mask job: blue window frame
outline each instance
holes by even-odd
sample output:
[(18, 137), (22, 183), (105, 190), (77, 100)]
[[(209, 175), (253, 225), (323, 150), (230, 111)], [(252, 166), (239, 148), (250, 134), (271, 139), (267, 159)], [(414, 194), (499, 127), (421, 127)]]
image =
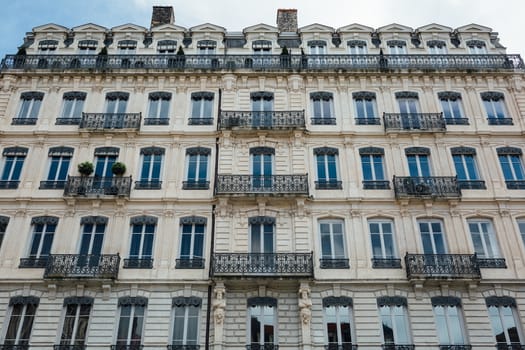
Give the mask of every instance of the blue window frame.
[(464, 117), (461, 98), (461, 94), (456, 92), (449, 91), (446, 91), (438, 93), (438, 97), (443, 111), (443, 116), (447, 124), (460, 124), (467, 125), (469, 120)]
[(377, 115), (376, 96), (373, 92), (362, 91), (360, 92), (355, 92), (352, 94), (355, 106), (356, 114), (356, 124), (361, 125), (379, 124), (380, 123), (379, 119)]
[(180, 249), (179, 260), (176, 267), (179, 268), (204, 268), (204, 239), (206, 227), (206, 218), (192, 216), (194, 217), (189, 217), (181, 218), (181, 230)]
[(161, 174), (162, 166), (164, 155), (164, 149), (155, 147), (149, 147), (141, 149), (141, 153), (142, 161), (140, 179), (136, 184), (136, 188), (145, 189), (161, 189)]
[(144, 221), (146, 220), (132, 222), (131, 227), (131, 240), (129, 258), (132, 259), (151, 259), (153, 255), (153, 247), (154, 237), (156, 229), (156, 222), (155, 218), (151, 218), (154, 220)]
[(32, 219), (32, 239), (28, 256), (31, 259), (37, 260), (40, 259), (47, 259), (50, 253), (56, 229), (58, 222), (58, 218), (48, 217), (36, 217)]
[(208, 165), (209, 157), (211, 154), (211, 150), (208, 148), (198, 147), (187, 149), (187, 173), (186, 180), (183, 184), (183, 189), (195, 189), (200, 190), (209, 188), (208, 173)]
[(314, 153), (316, 160), (317, 175), (316, 188), (319, 189), (338, 189), (342, 188), (342, 184), (338, 177), (337, 162), (338, 154), (338, 150), (334, 148), (324, 147), (314, 149)]
[(429, 156), (426, 154), (408, 154), (407, 157), (408, 165), (409, 169), (409, 173), (411, 177), (430, 177), (431, 175), (429, 160)]
[(480, 179), (480, 176), (476, 162), (476, 153), (475, 149), (467, 147), (456, 147), (451, 149), (453, 159), (458, 181), (461, 188), (464, 189), (484, 189), (485, 187), (484, 181)]
[(359, 149), (363, 174), (363, 185), (365, 189), (389, 189), (389, 182), (386, 178), (384, 162), (384, 152), (383, 148), (369, 147)]
[(512, 118), (509, 117), (505, 106), (504, 93), (490, 91), (481, 93), (481, 98), (483, 102), (487, 116), (488, 123), (491, 125), (512, 125)]
[(27, 153), (27, 148), (17, 147), (6, 148), (3, 152), (4, 158), (3, 167), (0, 180), (0, 189), (16, 189), (18, 186), (23, 166)]
[(503, 147), (497, 149), (498, 157), (507, 186), (508, 189), (525, 189), (525, 172), (522, 160), (522, 153), (521, 149), (510, 147)]

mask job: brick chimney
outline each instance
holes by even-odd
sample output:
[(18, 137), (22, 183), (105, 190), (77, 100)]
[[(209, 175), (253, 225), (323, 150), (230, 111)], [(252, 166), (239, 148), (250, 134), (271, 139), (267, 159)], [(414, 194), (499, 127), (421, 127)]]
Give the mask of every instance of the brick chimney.
[(174, 11), (172, 6), (153, 6), (152, 16), (151, 20), (151, 24), (150, 28), (152, 28), (159, 25), (166, 24), (173, 24), (174, 22)]
[(277, 14), (277, 27), (280, 32), (297, 32), (298, 27), (297, 16), (297, 9), (278, 9)]

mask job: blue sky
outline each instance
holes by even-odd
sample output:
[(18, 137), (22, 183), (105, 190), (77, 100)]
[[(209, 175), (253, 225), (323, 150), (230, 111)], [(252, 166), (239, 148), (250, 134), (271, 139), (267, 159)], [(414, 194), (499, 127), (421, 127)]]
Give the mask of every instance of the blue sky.
[(91, 22), (107, 27), (111, 27), (129, 22), (149, 27), (152, 5), (172, 5), (175, 9), (176, 24), (187, 27), (209, 22), (222, 26), (233, 31), (262, 22), (274, 25), (277, 8), (297, 8), (299, 13), (299, 26), (315, 23), (322, 23), (336, 28), (348, 24), (356, 22), (376, 28), (388, 24), (395, 22), (414, 28), (434, 22), (455, 28), (470, 23), (477, 23), (487, 26), (500, 33), (501, 43), (507, 47), (507, 52), (525, 55), (525, 42), (521, 25), (525, 11), (525, 0), (380, 0), (365, 1), (345, 0), (267, 0), (263, 1), (247, 0), (196, 0), (192, 1), (172, 0), (0, 0), (2, 4), (0, 18), (0, 29), (3, 35), (0, 45), (0, 56), (10, 53), (15, 53), (25, 34), (36, 26), (48, 23), (56, 23), (69, 28)]

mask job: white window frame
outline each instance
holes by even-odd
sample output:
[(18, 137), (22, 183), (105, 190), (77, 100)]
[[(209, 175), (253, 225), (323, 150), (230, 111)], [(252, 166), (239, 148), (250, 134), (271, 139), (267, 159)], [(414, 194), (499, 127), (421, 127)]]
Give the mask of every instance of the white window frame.
[[(432, 247), (433, 254), (442, 254), (437, 252), (436, 237), (440, 235), (442, 239), (443, 243), (444, 254), (447, 254), (448, 250), (447, 237), (444, 228), (444, 222), (440, 219), (417, 219), (417, 226), (419, 234), (419, 237), (421, 241), (421, 248), (424, 253), (424, 246), (422, 233), (420, 225), (424, 224), (428, 225), (429, 230), (428, 232), (430, 236), (430, 240)], [(434, 231), (432, 225), (437, 223), (440, 227), (440, 232)], [(427, 252), (423, 254), (428, 254)]]
[[(148, 105), (147, 118), (150, 119), (169, 119), (171, 112), (172, 107), (171, 98), (170, 96), (170, 99), (165, 99), (161, 98), (157, 99), (152, 99), (148, 96)], [(166, 112), (167, 116), (162, 116), (161, 113), (162, 109), (161, 107), (163, 102), (161, 101), (167, 101), (168, 107)], [(158, 103), (157, 110), (154, 116), (152, 116), (152, 106), (154, 103)]]
[[(461, 165), (466, 176), (466, 178), (461, 180), (458, 176), (458, 181), (477, 181), (481, 180), (481, 177), (477, 163), (476, 154), (452, 154), (454, 166), (455, 166), (456, 162), (454, 161), (454, 157), (460, 157), (461, 161)], [(466, 158), (470, 156), (473, 160), (475, 175), (474, 177), (469, 173)], [(456, 170), (455, 168), (456, 172), (457, 174), (457, 168)]]
[(390, 55), (402, 55), (407, 54), (407, 48), (406, 43), (405, 41), (405, 45), (393, 45), (387, 44), (388, 46), (388, 50)]
[[(325, 101), (323, 98), (317, 99), (310, 97), (311, 106), (312, 110), (312, 117), (316, 119), (335, 119), (335, 110), (334, 99), (333, 95), (329, 98), (328, 102), (327, 107), (328, 105), (328, 111), (325, 110), (323, 101)], [(318, 103), (321, 105), (319, 107), (320, 115), (316, 116), (315, 113), (315, 104)]]
[[(248, 306), (246, 331), (247, 335), (247, 345), (263, 345), (267, 344), (278, 345), (278, 328), (277, 307), (271, 307), (268, 305), (258, 305), (254, 306)], [(253, 309), (258, 309), (261, 311), (254, 315), (264, 318), (264, 308), (270, 308), (273, 314), (272, 321), (274, 342), (272, 343), (264, 343), (264, 328), (267, 323), (261, 322), (260, 325), (260, 332), (261, 338), (258, 343), (252, 343), (251, 338), (251, 318)]]
[(366, 42), (365, 41), (365, 45), (357, 45), (353, 44), (348, 46), (348, 53), (351, 55), (365, 55), (368, 53), (367, 48)]
[[(486, 259), (494, 259), (501, 258), (501, 252), (500, 248), (492, 220), (486, 219), (468, 219), (467, 223), (473, 247), (478, 257)], [(476, 252), (476, 247), (474, 242), (473, 233), (470, 227), (471, 224), (476, 225), (478, 229), (480, 240), (482, 245), (483, 253), (480, 252)], [(482, 231), (483, 224), (485, 224), (488, 230), (485, 232)], [(488, 246), (486, 245), (490, 243), (491, 251), (488, 251)], [(487, 244), (487, 238), (489, 241)]]
[[(363, 119), (371, 119), (378, 118), (377, 106), (377, 102), (375, 97), (371, 99), (359, 98), (353, 98), (353, 101), (356, 118)], [(357, 104), (357, 100), (363, 100), (364, 106), (363, 110), (364, 112), (364, 116), (360, 116), (358, 112)], [(373, 112), (372, 110), (373, 115), (368, 115), (368, 110), (366, 107), (367, 103), (371, 103)]]
[[(35, 305), (35, 314), (31, 316), (27, 316), (27, 310), (28, 306), (34, 304), (23, 303), (18, 304), (10, 305), (6, 314), (3, 328), (2, 337), (2, 344), (9, 346), (26, 345), (29, 347), (30, 342), (35, 323), (35, 317), (37, 313), (38, 309), (38, 305)], [(16, 327), (16, 337), (14, 340), (14, 344), (7, 345), (6, 342), (7, 333), (12, 320), (14, 308), (17, 306), (22, 306), (21, 316)], [(31, 326), (28, 339), (20, 339), (23, 325), (27, 317), (32, 317)]]
[[(188, 335), (189, 313), (190, 309), (193, 305), (187, 305), (181, 306), (173, 305), (171, 313), (172, 313), (171, 318), (172, 321), (171, 324), (169, 344), (177, 346), (183, 346), (188, 345), (190, 346), (195, 345), (199, 346), (200, 334), (200, 324), (201, 310), (201, 306), (197, 307), (197, 317), (196, 315), (197, 323), (197, 330), (196, 335), (195, 344), (188, 344), (188, 338), (187, 340)], [(175, 340), (173, 338), (176, 325), (176, 319), (175, 317), (177, 308), (184, 308), (184, 314), (183, 335), (183, 339), (182, 344), (174, 344)]]
[[(383, 322), (383, 318), (381, 310), (382, 307), (386, 307), (389, 308), (389, 316), (392, 327), (393, 335), (394, 339), (394, 343), (386, 343), (386, 340), (384, 338), (384, 332), (381, 332), (381, 336), (383, 340), (383, 344), (388, 345), (410, 345), (412, 339), (410, 326), (407, 307), (404, 305), (395, 305), (391, 304), (393, 305), (388, 305), (378, 306), (379, 318), (382, 326)], [(399, 334), (400, 331), (397, 328), (397, 324), (394, 317), (395, 317), (394, 308), (399, 306), (403, 309), (403, 320), (406, 330), (407, 343), (402, 343), (398, 342)]]
[[(154, 181), (158, 181), (160, 182), (162, 178), (164, 165), (164, 154), (156, 155), (158, 154), (141, 154), (139, 163), (140, 165), (139, 181), (147, 181), (151, 182)], [(160, 163), (158, 179), (154, 179), (152, 174), (153, 172), (154, 167), (155, 159), (156, 156), (160, 156)], [(150, 156), (152, 157), (152, 161), (150, 163), (148, 170), (147, 178), (146, 179), (143, 175), (144, 164), (144, 160), (146, 156)]]
[[(197, 183), (204, 181), (209, 181), (210, 169), (210, 162), (211, 154), (188, 154), (186, 155), (185, 168), (185, 180), (188, 181), (194, 181)], [(193, 156), (197, 156), (196, 166), (195, 170), (196, 178), (192, 180), (189, 179), (190, 162), (190, 158)], [(201, 163), (201, 157), (204, 156), (207, 158), (206, 165), (206, 175), (205, 179), (201, 179), (199, 176)]]
[[(47, 158), (49, 158), (47, 169), (47, 176), (45, 181), (66, 181), (67, 179), (67, 173), (71, 164), (72, 155), (51, 155)], [(50, 173), (52, 162), (53, 162), (53, 158), (59, 158), (56, 172), (53, 178), (50, 177)], [(68, 161), (67, 167), (66, 178), (62, 179), (58, 178), (61, 172), (62, 167), (63, 167), (66, 160)]]
[[(368, 228), (370, 237), (370, 241), (372, 250), (372, 257), (376, 259), (397, 259), (398, 257), (395, 229), (394, 222), (390, 219), (377, 218), (373, 219), (368, 219)], [(379, 236), (380, 240), (381, 256), (374, 256), (374, 245), (372, 239), (371, 224), (379, 224), (379, 232), (376, 234)], [(391, 232), (388, 234), (392, 236), (392, 244), (393, 256), (387, 256), (385, 248), (385, 234), (383, 230), (383, 224), (390, 224)]]
[[(82, 304), (69, 304), (64, 306), (61, 321), (59, 329), (58, 327), (59, 332), (57, 340), (57, 344), (64, 346), (84, 346), (88, 338), (88, 333), (91, 321), (91, 316), (93, 308), (93, 304)], [(75, 318), (73, 324), (72, 336), (69, 340), (69, 344), (62, 344), (62, 337), (64, 333), (64, 326), (66, 321), (67, 315), (67, 308), (72, 305), (76, 305)], [(83, 305), (89, 305), (90, 307), (85, 333), (85, 337), (82, 345), (78, 344), (74, 344), (79, 340), (76, 337), (78, 329), (80, 316), (80, 312)]]
[[(439, 101), (441, 106), (443, 110), (443, 116), (444, 118), (448, 118), (445, 114), (443, 106), (447, 103), (451, 116), (449, 119), (461, 119), (465, 118), (465, 114), (463, 108), (462, 99), (460, 98), (456, 99), (444, 98), (439, 98)], [(456, 102), (458, 107), (459, 113), (461, 115), (455, 115), (454, 108), (453, 110), (452, 106)]]
[[(180, 236), (178, 255), (179, 259), (187, 259), (191, 260), (194, 259), (204, 259), (206, 252), (206, 240), (207, 226), (206, 224), (188, 223), (181, 223), (179, 228)], [(191, 233), (185, 233), (191, 236), (190, 243), (190, 251), (189, 256), (183, 258), (182, 254), (183, 234), (184, 236), (183, 227), (185, 225), (191, 225)], [(201, 234), (195, 232), (196, 225), (203, 225), (204, 229), (202, 235), (202, 256), (195, 256), (195, 240), (196, 236)]]
[[(115, 335), (115, 340), (114, 344), (116, 344), (118, 349), (118, 343), (119, 339), (118, 336), (118, 332), (122, 318), (122, 313), (123, 307), (130, 306), (131, 308), (129, 319), (130, 321), (128, 326), (128, 330), (126, 339), (126, 346), (130, 346), (131, 340), (131, 334), (133, 327), (133, 321), (137, 307), (144, 307), (144, 313), (142, 317), (142, 327), (141, 334), (140, 345), (142, 345), (144, 341), (144, 335), (145, 326), (147, 318), (147, 305), (128, 304), (130, 305), (125, 305), (119, 306), (118, 311), (118, 322), (116, 322)], [(122, 346), (124, 345), (119, 345)]]
[[(31, 237), (27, 251), (27, 257), (31, 259), (38, 259), (42, 258), (42, 250), (45, 239), (46, 236), (50, 234), (53, 236), (49, 250), (49, 252), (46, 256), (52, 253), (53, 244), (55, 240), (54, 236), (56, 235), (57, 224), (52, 224), (45, 222), (47, 223), (37, 224), (35, 223), (31, 225)], [(31, 250), (35, 237), (36, 232), (35, 231), (37, 225), (42, 225), (43, 227), (39, 243), (36, 254), (33, 256), (31, 256)], [(54, 231), (51, 232), (53, 233), (49, 233), (45, 230), (47, 230), (48, 225), (54, 225), (55, 227)]]
[(524, 247), (525, 249), (525, 218), (518, 218), (517, 220), (518, 230), (521, 236)]
[[(318, 219), (318, 235), (321, 259), (333, 260), (336, 259), (349, 259), (348, 255), (347, 244), (346, 240), (347, 240), (345, 228), (345, 221), (342, 219)], [(334, 233), (333, 226), (335, 224), (340, 224), (342, 233), (343, 253), (344, 256), (336, 256), (334, 247), (335, 247)], [(329, 237), (330, 235), (330, 256), (326, 255), (325, 257), (322, 247), (322, 239), (321, 224), (328, 224), (330, 228)]]
[(506, 343), (496, 343), (497, 345), (504, 344), (508, 346), (513, 345), (521, 345), (524, 341), (525, 336), (522, 329), (521, 321), (517, 312), (517, 308), (514, 306), (490, 305), (487, 306), (487, 311), (489, 314), (489, 321), (491, 324), (492, 334), (495, 340), (494, 328), (492, 320), (490, 316), (489, 307), (497, 307), (500, 325), (505, 325), (505, 321), (502, 308), (509, 307), (512, 313), (514, 325), (521, 343), (511, 342), (508, 332), (508, 327), (503, 327), (503, 332), (505, 336)]
[[(366, 158), (368, 158), (371, 170), (371, 174), (372, 178), (370, 179), (365, 179), (364, 176), (364, 171), (363, 174), (363, 181), (387, 181), (387, 176), (385, 166), (385, 162), (384, 155), (380, 154), (362, 154), (360, 155), (362, 168), (364, 163), (363, 160)], [(374, 158), (376, 156), (380, 156), (382, 170), (384, 177), (379, 179), (376, 173)]]
[[(19, 181), (22, 176), (23, 167), (26, 159), (27, 155), (5, 155), (2, 159), (2, 170), (1, 172), (2, 178), (0, 181)], [(6, 169), (7, 163), (7, 158), (13, 158), (13, 160), (11, 164), (7, 178), (4, 179), (3, 176)], [(13, 176), (16, 166), (18, 162), (21, 162), (20, 173), (17, 179), (14, 179)]]
[[(345, 311), (343, 310), (344, 306), (338, 305), (339, 306), (327, 306), (323, 307), (323, 321), (325, 337), (325, 342), (329, 347), (330, 350), (335, 345), (339, 346), (350, 345), (350, 344), (355, 345), (357, 342), (355, 336), (354, 322), (353, 311), (353, 307), (347, 305), (348, 311), (348, 317), (350, 325), (350, 332), (352, 343), (342, 342), (341, 325), (341, 314)], [(337, 334), (338, 344), (330, 343), (328, 337), (328, 319), (326, 309), (329, 307), (335, 308), (336, 325), (337, 329)]]
[[(26, 98), (21, 98), (20, 101), (17, 114), (17, 119), (30, 119), (34, 118), (37, 119), (39, 118), (40, 110), (42, 106), (43, 99), (35, 98), (28, 99)], [(22, 107), (26, 104), (29, 104), (26, 114), (22, 114), (22, 112), (25, 108)], [(39, 103), (35, 105), (36, 101), (37, 102)]]
[[(154, 230), (152, 234), (153, 237), (152, 242), (151, 252), (149, 256), (146, 256), (144, 252), (144, 246), (145, 236), (151, 234), (145, 232), (146, 227), (150, 224), (142, 223), (135, 223), (130, 225), (130, 233), (129, 256), (130, 259), (153, 259), (155, 248), (155, 240), (157, 233), (157, 224), (151, 224), (154, 226)], [(131, 256), (131, 251), (133, 239), (133, 235), (140, 235), (139, 252), (137, 256)], [(133, 226), (138, 225), (142, 226), (140, 234), (133, 231)]]

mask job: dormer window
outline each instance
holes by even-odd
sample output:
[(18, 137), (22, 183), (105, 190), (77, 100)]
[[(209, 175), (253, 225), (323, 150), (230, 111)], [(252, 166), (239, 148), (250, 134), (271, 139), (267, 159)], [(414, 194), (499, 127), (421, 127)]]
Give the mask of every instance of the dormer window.
[(216, 53), (216, 50), (217, 42), (212, 40), (202, 40), (197, 42), (197, 53), (203, 55), (212, 55)]
[(39, 53), (48, 54), (53, 52), (57, 49), (58, 45), (58, 41), (56, 40), (41, 40), (38, 45), (38, 50), (41, 52)]
[(80, 55), (81, 54), (94, 54), (96, 53), (96, 49), (98, 45), (98, 41), (94, 40), (82, 40), (78, 42), (78, 47)]
[(406, 42), (402, 40), (389, 40), (388, 42), (387, 40), (387, 45), (389, 54), (405, 54), (407, 53), (406, 46)]
[(165, 54), (171, 54), (176, 52), (177, 48), (177, 41), (173, 40), (162, 40), (158, 42), (157, 49), (158, 53)]
[(366, 41), (362, 40), (351, 40), (347, 42), (347, 43), (349, 54), (367, 54), (367, 46)]
[(272, 46), (272, 42), (268, 40), (257, 40), (252, 43), (252, 47), (254, 54), (263, 55), (267, 54), (271, 54)]
[(470, 54), (487, 54), (487, 51), (485, 42), (480, 40), (470, 40), (465, 42), (468, 48)]
[(326, 47), (327, 45), (325, 41), (319, 40), (312, 40), (307, 43), (307, 44), (309, 48), (309, 53), (313, 55), (319, 55), (326, 54)]
[(136, 51), (137, 45), (137, 41), (133, 40), (123, 40), (119, 41), (117, 46), (118, 48), (119, 54), (134, 54)]
[(446, 54), (447, 52), (446, 46), (446, 42), (441, 40), (429, 40), (431, 41), (427, 41), (428, 52), (431, 54)]

